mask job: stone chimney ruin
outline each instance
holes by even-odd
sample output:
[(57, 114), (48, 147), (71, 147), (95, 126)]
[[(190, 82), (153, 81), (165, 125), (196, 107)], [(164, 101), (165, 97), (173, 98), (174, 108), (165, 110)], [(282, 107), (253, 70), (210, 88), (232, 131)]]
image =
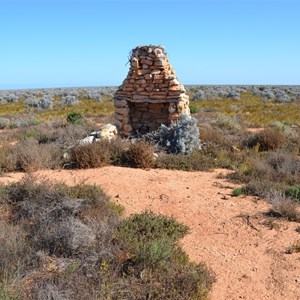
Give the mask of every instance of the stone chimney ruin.
[(117, 128), (122, 136), (130, 136), (138, 133), (143, 134), (157, 129), (162, 124), (168, 125), (172, 121), (179, 119), (179, 113), (190, 114), (189, 107), (189, 97), (186, 92), (184, 87), (178, 80), (173, 68), (170, 64), (167, 54), (163, 46), (138, 46), (131, 51), (129, 59), (130, 67), (128, 74), (122, 84), (118, 88), (114, 96), (115, 116)]

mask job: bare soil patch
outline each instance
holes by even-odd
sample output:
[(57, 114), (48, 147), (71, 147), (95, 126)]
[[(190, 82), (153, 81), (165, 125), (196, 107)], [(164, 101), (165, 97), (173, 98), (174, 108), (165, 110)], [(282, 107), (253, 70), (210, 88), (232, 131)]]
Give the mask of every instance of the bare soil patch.
[[(116, 167), (110, 166), (96, 169), (82, 170), (40, 171), (33, 174), (72, 185), (82, 182), (99, 185), (116, 202), (121, 204), (126, 208), (125, 212), (126, 216), (147, 210), (175, 217), (181, 222), (189, 226), (191, 231), (182, 241), (183, 248), (195, 262), (204, 261), (216, 274), (217, 281), (214, 285), (211, 295), (212, 300), (233, 299), (300, 299), (300, 253), (286, 254), (287, 248), (295, 243), (300, 237), (296, 229), (300, 224), (271, 218), (264, 215), (271, 208), (265, 201), (256, 199), (252, 197), (231, 197), (231, 193), (235, 185), (217, 175), (229, 173), (229, 170), (216, 170), (212, 172), (190, 172), (153, 169), (147, 170)], [(24, 174), (18, 173), (10, 173), (0, 178), (0, 182), (8, 183), (21, 179)]]

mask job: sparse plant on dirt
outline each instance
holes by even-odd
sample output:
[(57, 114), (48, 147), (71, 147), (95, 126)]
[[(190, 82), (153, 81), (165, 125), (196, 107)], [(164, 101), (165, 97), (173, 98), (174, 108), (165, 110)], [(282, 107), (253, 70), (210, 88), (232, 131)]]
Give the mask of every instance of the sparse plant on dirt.
[(232, 192), (232, 195), (236, 197), (237, 197), (245, 193), (245, 189), (242, 187), (237, 187), (239, 188), (235, 188)]
[(300, 240), (296, 241), (295, 243), (289, 247), (288, 248), (286, 251), (287, 254), (299, 253), (300, 251)]
[(270, 210), (270, 215), (279, 216), (285, 218), (290, 221), (299, 222), (300, 222), (300, 211), (298, 210), (299, 206), (295, 202), (288, 198), (282, 193), (275, 191), (273, 191), (273, 192), (269, 194), (267, 198), (270, 203), (271, 203), (273, 207), (271, 211)]

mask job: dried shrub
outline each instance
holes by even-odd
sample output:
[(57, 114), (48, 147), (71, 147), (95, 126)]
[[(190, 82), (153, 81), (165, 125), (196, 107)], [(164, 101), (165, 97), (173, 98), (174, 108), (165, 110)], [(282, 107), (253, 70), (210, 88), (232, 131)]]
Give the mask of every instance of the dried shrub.
[(153, 147), (149, 143), (142, 141), (130, 144), (128, 149), (125, 154), (127, 164), (131, 167), (140, 168), (151, 168), (153, 165), (154, 160), (154, 156)]
[(286, 252), (288, 254), (299, 253), (300, 251), (300, 240), (297, 240), (294, 244), (289, 247), (288, 248)]
[(249, 137), (249, 138), (245, 143), (247, 147), (252, 148), (256, 146), (257, 145), (259, 145), (259, 151), (265, 151), (274, 150), (278, 149), (282, 147), (285, 141), (285, 136), (279, 131), (273, 128), (267, 128)]
[(62, 162), (62, 153), (60, 148), (56, 145), (39, 145), (38, 142), (32, 139), (26, 139), (13, 146), (8, 146), (2, 149), (0, 157), (0, 167), (2, 171), (6, 172), (19, 171), (26, 172), (30, 172), (35, 171), (40, 169), (57, 168), (61, 166)]
[(260, 153), (252, 152), (252, 156), (246, 157), (245, 161), (239, 165), (239, 166), (233, 174), (229, 174), (228, 177), (238, 182), (245, 182), (245, 190), (248, 194), (252, 194), (265, 197), (273, 190), (284, 192), (290, 187), (299, 184), (300, 180), (299, 176), (300, 172), (300, 162), (297, 156), (293, 153), (283, 152), (281, 149), (276, 151), (272, 151)]
[(285, 194), (277, 191), (273, 191), (268, 194), (267, 198), (270, 203), (271, 203), (273, 207), (271, 211), (270, 210), (270, 215), (279, 216), (284, 218), (290, 221), (299, 222), (300, 222), (300, 217), (299, 204), (296, 203), (289, 198), (286, 197)]
[(104, 142), (96, 142), (89, 144), (76, 146), (71, 149), (70, 156), (71, 163), (74, 168), (82, 169), (91, 168), (101, 167), (110, 164), (110, 150), (108, 144)]

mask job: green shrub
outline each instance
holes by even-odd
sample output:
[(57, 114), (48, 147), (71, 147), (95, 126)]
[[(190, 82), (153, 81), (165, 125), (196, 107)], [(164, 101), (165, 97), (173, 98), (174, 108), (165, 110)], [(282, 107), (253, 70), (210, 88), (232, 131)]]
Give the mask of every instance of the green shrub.
[(289, 187), (286, 191), (286, 195), (292, 197), (297, 200), (300, 201), (300, 185), (294, 185), (296, 186)]
[(179, 223), (173, 218), (169, 218), (165, 216), (161, 215), (157, 215), (150, 211), (139, 214), (137, 214), (126, 220), (124, 222), (122, 226), (119, 230), (119, 234), (122, 238), (130, 243), (132, 242), (144, 240), (151, 241), (164, 237), (166, 237), (171, 240), (175, 241), (185, 236), (188, 232), (188, 227)]
[(235, 189), (234, 189), (232, 193), (233, 196), (237, 196), (236, 197), (241, 195), (245, 193), (245, 189), (243, 187), (239, 187)]
[(77, 112), (73, 112), (67, 115), (67, 121), (70, 123), (75, 125), (82, 124), (83, 120), (83, 117), (81, 113)]
[(190, 112), (192, 114), (194, 114), (198, 112), (198, 108), (194, 106), (189, 106)]

